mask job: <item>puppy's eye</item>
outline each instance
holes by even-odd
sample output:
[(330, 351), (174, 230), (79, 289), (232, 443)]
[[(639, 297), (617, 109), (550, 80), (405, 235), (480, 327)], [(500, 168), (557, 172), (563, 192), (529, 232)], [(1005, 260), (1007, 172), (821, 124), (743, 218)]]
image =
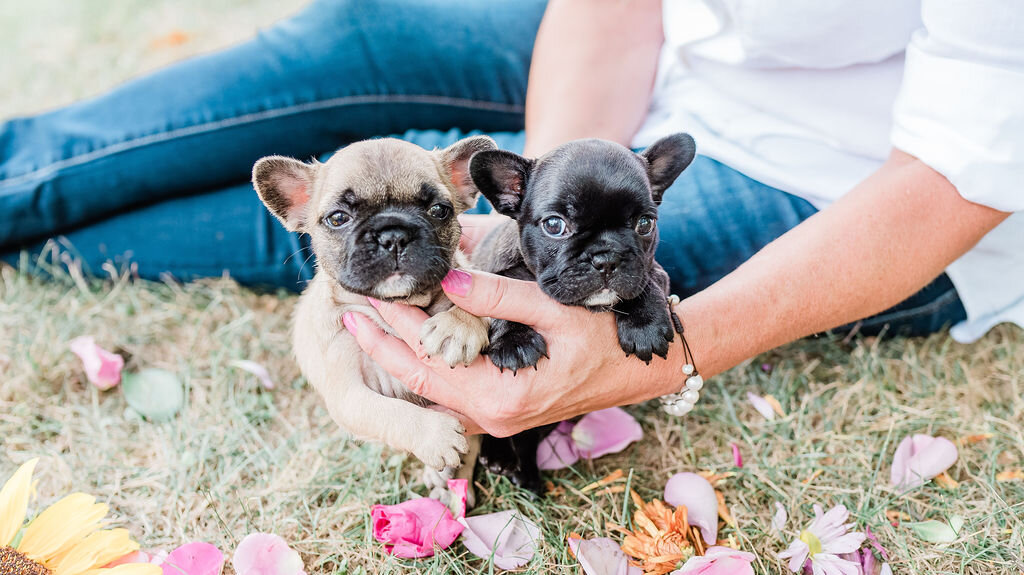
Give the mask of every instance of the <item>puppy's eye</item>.
[(648, 235), (653, 231), (655, 222), (654, 219), (648, 216), (641, 216), (637, 221), (635, 227), (635, 231), (640, 235), (644, 236)]
[(347, 223), (351, 220), (351, 216), (341, 210), (337, 210), (327, 215), (324, 219), (324, 223), (329, 227), (335, 229), (339, 228)]
[(446, 205), (440, 204), (435, 204), (429, 208), (428, 213), (433, 218), (440, 220), (445, 220), (451, 215), (452, 209)]
[(560, 237), (565, 235), (567, 230), (566, 222), (561, 218), (554, 215), (543, 220), (541, 223), (542, 230), (548, 235), (552, 237)]

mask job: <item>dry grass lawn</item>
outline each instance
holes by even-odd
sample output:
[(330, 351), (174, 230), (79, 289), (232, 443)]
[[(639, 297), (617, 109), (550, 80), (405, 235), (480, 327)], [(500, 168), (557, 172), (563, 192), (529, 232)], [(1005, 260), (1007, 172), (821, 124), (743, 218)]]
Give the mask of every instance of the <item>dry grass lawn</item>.
[[(394, 503), (421, 492), (414, 459), (376, 446), (354, 443), (338, 431), (289, 358), (288, 320), (295, 298), (288, 293), (256, 294), (225, 279), (184, 285), (132, 282), (121, 275), (88, 281), (64, 270), (46, 282), (6, 268), (0, 282), (0, 479), (29, 457), (43, 457), (37, 473), (40, 506), (71, 490), (85, 490), (110, 502), (114, 514), (147, 548), (169, 548), (189, 540), (208, 540), (229, 553), (248, 531), (274, 531), (294, 544), (311, 573), (476, 573), (490, 569), (458, 544), (434, 558), (413, 562), (385, 556), (370, 535), (368, 510), (371, 503)], [(757, 573), (783, 573), (784, 565), (773, 557), (811, 516), (811, 503), (848, 505), (858, 525), (871, 527), (891, 553), (896, 574), (1014, 574), (1024, 572), (1024, 482), (997, 482), (996, 473), (1024, 465), (1024, 333), (1004, 325), (974, 345), (960, 346), (943, 334), (924, 339), (814, 339), (787, 346), (713, 379), (695, 413), (681, 420), (662, 414), (651, 405), (629, 408), (642, 422), (647, 437), (622, 453), (548, 475), (565, 493), (536, 502), (502, 480), (478, 475), (483, 511), (516, 508), (543, 527), (541, 553), (525, 569), (531, 573), (579, 573), (563, 542), (569, 532), (604, 536), (606, 521), (624, 522), (625, 494), (587, 495), (578, 489), (620, 467), (631, 475), (631, 485), (646, 498), (658, 495), (669, 475), (686, 470), (737, 471), (722, 488), (739, 526), (721, 533), (758, 555)], [(0, 9), (0, 53), (20, 56), (0, 73), (0, 108), (4, 115), (33, 111), (99, 91), (143, 69), (240, 38), (301, 4), (297, 1), (77, 1), (6, 2)], [(99, 392), (87, 383), (66, 342), (84, 333), (130, 357), (127, 368), (160, 367), (176, 372), (187, 386), (187, 408), (173, 421), (153, 425), (132, 414), (119, 391)], [(889, 461), (899, 439), (915, 432), (955, 437), (992, 433), (991, 439), (963, 447), (950, 473), (960, 486), (944, 488), (931, 484), (900, 497), (888, 484)], [(962, 515), (967, 522), (955, 543), (931, 544), (886, 519), (886, 511), (901, 511), (916, 520)], [(747, 390), (777, 397), (788, 415), (767, 422), (744, 400)], [(279, 386), (264, 391), (253, 377), (228, 365), (234, 359), (248, 359), (267, 365)], [(785, 540), (768, 530), (774, 500), (787, 505), (791, 516)], [(735, 470), (728, 445), (738, 443), (747, 464)], [(61, 40), (45, 47), (42, 37)]]

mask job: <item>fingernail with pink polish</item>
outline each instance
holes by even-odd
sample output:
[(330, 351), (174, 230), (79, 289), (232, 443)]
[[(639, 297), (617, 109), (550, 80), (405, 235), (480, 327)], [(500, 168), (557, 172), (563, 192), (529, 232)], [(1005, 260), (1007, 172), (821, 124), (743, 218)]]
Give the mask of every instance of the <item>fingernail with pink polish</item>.
[(357, 326), (355, 318), (353, 312), (347, 312), (342, 316), (343, 323), (345, 327), (352, 335), (356, 335), (357, 331)]
[(367, 300), (370, 305), (376, 309), (378, 309), (381, 302), (371, 297), (367, 297)]
[(472, 275), (462, 270), (452, 269), (441, 282), (443, 290), (448, 293), (459, 296), (463, 296), (467, 295), (470, 289), (472, 281)]

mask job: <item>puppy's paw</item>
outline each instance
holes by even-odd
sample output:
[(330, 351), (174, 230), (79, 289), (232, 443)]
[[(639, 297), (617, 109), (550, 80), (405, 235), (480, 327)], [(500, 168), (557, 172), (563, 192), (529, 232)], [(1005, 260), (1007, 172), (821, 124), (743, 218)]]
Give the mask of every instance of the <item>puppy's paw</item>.
[(516, 445), (516, 436), (505, 438), (497, 438), (485, 435), (483, 437), (479, 461), (490, 473), (507, 477), (512, 484), (532, 492), (538, 495), (542, 495), (542, 483), (539, 468), (535, 465), (536, 449), (536, 443), (531, 444), (530, 453), (519, 453), (521, 446)]
[[(452, 493), (448, 486), (448, 481), (457, 477), (460, 470), (453, 467), (446, 467), (439, 471), (428, 467), (424, 467), (421, 473), (421, 479), (429, 491), (428, 497), (439, 501), (447, 506), (451, 507), (452, 497)], [(472, 480), (467, 482), (466, 504), (467, 510), (475, 506), (475, 491)]]
[(428, 424), (419, 431), (420, 437), (411, 452), (428, 467), (439, 471), (447, 467), (457, 468), (461, 462), (461, 456), (469, 450), (469, 444), (467, 439), (464, 435), (465, 430), (460, 422), (454, 417), (440, 413), (433, 413), (427, 420)]
[(508, 369), (515, 373), (519, 370), (528, 367), (535, 367), (542, 357), (548, 357), (546, 342), (540, 334), (530, 327), (523, 324), (504, 320), (493, 320), (491, 328), (491, 341), (485, 352), (490, 358), (493, 364), (502, 370)]
[(486, 321), (454, 307), (446, 311), (439, 313), (427, 319), (421, 328), (420, 341), (425, 352), (432, 357), (441, 357), (450, 368), (459, 364), (470, 365), (488, 344), (488, 325)]
[(633, 321), (629, 316), (617, 316), (617, 327), (619, 343), (623, 351), (628, 355), (632, 354), (645, 362), (650, 362), (655, 354), (665, 359), (669, 350), (670, 345), (674, 338), (674, 329), (666, 313), (664, 320), (642, 323)]

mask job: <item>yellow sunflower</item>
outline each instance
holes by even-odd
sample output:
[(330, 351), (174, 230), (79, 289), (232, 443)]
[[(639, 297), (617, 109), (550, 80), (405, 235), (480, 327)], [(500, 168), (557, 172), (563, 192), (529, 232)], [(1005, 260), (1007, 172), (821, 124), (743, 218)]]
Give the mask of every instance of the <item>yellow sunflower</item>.
[(0, 575), (162, 575), (160, 566), (149, 564), (126, 564), (111, 568), (102, 567), (114, 560), (139, 549), (138, 543), (132, 540), (126, 529), (101, 529), (109, 506), (96, 502), (95, 497), (82, 493), (75, 493), (68, 495), (40, 513), (21, 531), (26, 518), (29, 497), (32, 490), (31, 476), (38, 459), (32, 459), (21, 466), (0, 490)]

